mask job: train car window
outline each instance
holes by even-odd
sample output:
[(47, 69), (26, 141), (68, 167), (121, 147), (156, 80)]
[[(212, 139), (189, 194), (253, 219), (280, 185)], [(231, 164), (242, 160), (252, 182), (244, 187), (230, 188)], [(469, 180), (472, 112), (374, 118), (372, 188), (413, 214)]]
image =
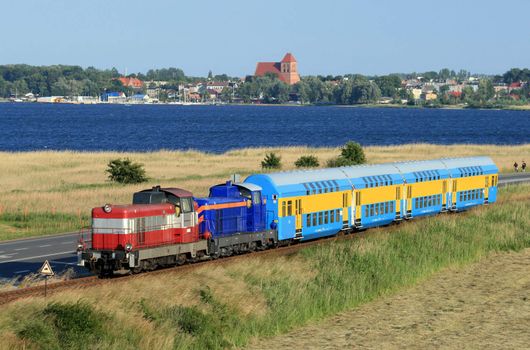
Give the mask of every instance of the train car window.
[(318, 214), (314, 213), (312, 215), (312, 220), (313, 226), (316, 226), (317, 224), (317, 215)]
[(334, 215), (334, 211), (330, 211), (329, 214), (331, 224), (332, 223), (334, 223), (335, 219), (334, 221), (335, 216)]
[(371, 205), (370, 206), (370, 216), (374, 216), (374, 213), (375, 209), (373, 204)]
[(286, 215), (286, 202), (284, 201), (282, 201), (282, 217), (285, 217)]
[(287, 214), (288, 216), (292, 216), (292, 201), (288, 201), (287, 204)]
[(336, 216), (336, 222), (340, 222), (340, 210), (338, 209), (337, 208), (335, 212)]
[(320, 212), (318, 214), (318, 219), (319, 225), (323, 225), (323, 214), (324, 213)]
[(312, 215), (308, 214), (306, 216), (306, 225), (307, 227), (311, 227), (311, 216)]
[(361, 192), (356, 192), (356, 201), (357, 205), (361, 205)]
[(391, 212), (394, 213), (395, 212), (394, 203), (395, 202), (391, 202)]
[(324, 191), (324, 193), (328, 193), (328, 188), (325, 188)]
[(324, 224), (328, 224), (329, 222), (329, 214), (328, 216), (329, 212), (327, 211), (325, 211), (324, 214)]

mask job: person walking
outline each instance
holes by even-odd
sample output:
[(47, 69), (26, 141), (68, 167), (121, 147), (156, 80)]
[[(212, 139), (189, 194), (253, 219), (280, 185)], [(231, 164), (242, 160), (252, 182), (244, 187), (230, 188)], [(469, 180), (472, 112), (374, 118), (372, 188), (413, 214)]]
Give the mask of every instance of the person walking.
[(524, 160), (523, 159), (521, 166), (522, 173), (523, 172), (525, 172), (526, 168), (526, 164)]
[(517, 162), (514, 162), (514, 166), (513, 164), (514, 170), (516, 172), (518, 172), (518, 166), (519, 166)]

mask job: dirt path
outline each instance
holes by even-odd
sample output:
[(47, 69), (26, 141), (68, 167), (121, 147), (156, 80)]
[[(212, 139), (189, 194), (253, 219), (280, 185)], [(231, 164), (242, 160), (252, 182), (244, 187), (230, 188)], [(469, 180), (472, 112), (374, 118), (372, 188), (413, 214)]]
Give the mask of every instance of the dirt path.
[(356, 348), (381, 349), (420, 349), (433, 348), (454, 349), (530, 349), (530, 248), (522, 252), (493, 255), (473, 265), (460, 269), (455, 268), (446, 270), (412, 288), (400, 292), (394, 295), (362, 306), (356, 310), (340, 314), (320, 323), (301, 328), (285, 335), (252, 343), (249, 349), (333, 349)]

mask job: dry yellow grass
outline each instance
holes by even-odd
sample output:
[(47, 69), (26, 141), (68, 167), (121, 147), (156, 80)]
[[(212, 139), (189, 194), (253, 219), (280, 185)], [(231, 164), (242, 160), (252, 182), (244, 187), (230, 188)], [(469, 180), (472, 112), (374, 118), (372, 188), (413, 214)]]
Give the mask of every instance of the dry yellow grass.
[[(221, 154), (211, 154), (194, 151), (161, 151), (149, 153), (126, 153), (108, 152), (90, 153), (68, 152), (34, 152), (14, 153), (0, 152), (0, 163), (2, 170), (0, 178), (0, 211), (59, 212), (75, 214), (88, 214), (91, 208), (107, 202), (116, 203), (129, 203), (133, 192), (157, 184), (164, 186), (175, 186), (188, 189), (198, 196), (206, 195), (211, 185), (225, 181), (232, 173), (238, 173), (243, 176), (260, 171), (260, 163), (266, 152), (276, 152), (281, 156), (284, 170), (293, 169), (295, 160), (302, 155), (311, 154), (317, 156), (322, 164), (339, 154), (339, 148), (282, 147), (284, 148), (261, 148), (236, 150)], [(444, 145), (413, 144), (408, 145), (377, 147), (365, 147), (365, 153), (370, 163), (377, 163), (395, 161), (429, 159), (451, 156), (463, 156), (490, 155), (502, 171), (508, 171), (515, 160), (530, 159), (530, 144), (517, 146), (463, 145)], [(116, 157), (128, 157), (137, 162), (143, 163), (148, 175), (151, 179), (148, 184), (123, 186), (110, 183), (105, 174), (106, 164)]]

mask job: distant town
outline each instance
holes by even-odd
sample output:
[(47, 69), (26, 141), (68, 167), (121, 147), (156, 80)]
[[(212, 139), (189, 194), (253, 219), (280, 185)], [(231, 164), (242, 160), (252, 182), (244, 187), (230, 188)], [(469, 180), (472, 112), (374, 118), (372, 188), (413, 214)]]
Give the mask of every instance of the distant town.
[(392, 74), (380, 76), (367, 76), (356, 74), (317, 76), (300, 76), (297, 61), (292, 53), (288, 53), (279, 61), (257, 62), (255, 72), (244, 77), (230, 77), (225, 74), (215, 75), (210, 71), (207, 77), (189, 77), (179, 68), (167, 68), (150, 70), (145, 74), (121, 74), (114, 68), (110, 70), (101, 70), (91, 67), (57, 65), (53, 66), (5, 65), (0, 66), (0, 97), (3, 101), (20, 102), (87, 104), (226, 104), (365, 105), (414, 106), (437, 107), (448, 106), (485, 108), (524, 107), (530, 104), (530, 69), (513, 68), (502, 75), (475, 75), (463, 69), (457, 72), (448, 69), (420, 73)]

